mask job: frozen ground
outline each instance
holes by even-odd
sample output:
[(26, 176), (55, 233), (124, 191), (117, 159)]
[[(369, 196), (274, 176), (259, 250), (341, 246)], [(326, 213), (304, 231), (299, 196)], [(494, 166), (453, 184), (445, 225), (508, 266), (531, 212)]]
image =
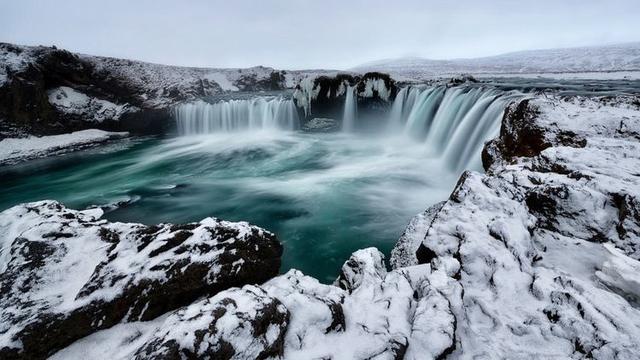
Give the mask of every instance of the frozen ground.
[(66, 134), (37, 137), (33, 136), (25, 138), (7, 138), (0, 141), (0, 165), (16, 163), (22, 161), (61, 153), (81, 149), (111, 140), (125, 137), (129, 134), (125, 132), (110, 132), (94, 129), (89, 129)]
[(476, 76), (502, 76), (566, 78), (601, 79), (638, 78), (640, 69), (640, 43), (628, 43), (624, 44), (605, 46), (523, 51), (488, 57), (468, 59), (434, 60), (414, 57), (383, 60), (366, 63), (351, 70), (360, 72), (369, 71), (377, 71), (386, 72), (401, 80), (425, 80), (441, 77), (453, 76), (462, 73), (467, 73)]

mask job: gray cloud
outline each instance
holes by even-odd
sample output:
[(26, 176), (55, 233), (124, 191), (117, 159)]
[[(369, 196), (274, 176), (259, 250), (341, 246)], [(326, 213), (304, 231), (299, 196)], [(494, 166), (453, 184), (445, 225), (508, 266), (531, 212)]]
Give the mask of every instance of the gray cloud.
[(266, 65), (281, 68), (346, 68), (372, 60), (410, 55), (437, 58), (478, 57), (519, 50), (590, 45), (640, 40), (640, 28), (637, 24), (640, 4), (637, 0), (598, 0), (478, 1), (465, 0), (451, 1), (385, 1), (371, 0), (339, 1), (283, 0), (261, 1), (238, 0), (234, 1), (135, 1), (131, 0), (93, 1), (81, 0), (59, 1), (20, 0), (0, 2), (0, 41), (33, 44), (53, 45), (90, 54), (130, 58), (162, 63), (195, 66), (242, 67), (257, 65)]

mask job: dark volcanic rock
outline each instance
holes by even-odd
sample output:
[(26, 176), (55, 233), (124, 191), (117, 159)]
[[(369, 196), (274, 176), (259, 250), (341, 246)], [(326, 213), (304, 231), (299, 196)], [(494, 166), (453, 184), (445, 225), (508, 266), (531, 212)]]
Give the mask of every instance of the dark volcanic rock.
[[(5, 135), (16, 135), (6, 132), (19, 131), (42, 135), (63, 133), (90, 128), (117, 131), (130, 131), (140, 133), (162, 132), (169, 118), (168, 110), (146, 106), (142, 98), (137, 96), (139, 89), (102, 71), (97, 71), (94, 64), (75, 54), (52, 47), (21, 47), (0, 42), (0, 52), (7, 61), (6, 78), (0, 82), (0, 119), (5, 123), (1, 129)], [(72, 96), (66, 100), (77, 105), (75, 109), (68, 109), (63, 106), (56, 106), (51, 102), (62, 89), (69, 89), (73, 91)], [(121, 111), (116, 114), (113, 110), (117, 109)], [(16, 64), (20, 60), (20, 67)]]
[(558, 128), (557, 124), (542, 124), (534, 120), (539, 116), (539, 109), (527, 99), (509, 105), (506, 109), (502, 121), (499, 137), (489, 142), (482, 151), (482, 162), (486, 171), (498, 160), (512, 163), (516, 157), (532, 157), (537, 155), (547, 148), (554, 146), (586, 147), (586, 140), (573, 131)]
[(293, 97), (303, 123), (310, 121), (315, 118), (323, 118), (342, 119), (348, 90), (354, 91), (358, 112), (358, 119), (362, 119), (367, 122), (371, 122), (381, 118), (381, 115), (388, 111), (398, 90), (395, 81), (387, 74), (373, 72), (362, 75), (339, 74), (334, 77), (322, 76), (304, 79), (296, 88)]
[(533, 107), (529, 106), (529, 100), (524, 100), (511, 105), (505, 110), (500, 131), (500, 136), (496, 139), (491, 141), (484, 149), (482, 155), (483, 164), (486, 170), (499, 158), (509, 161), (514, 157), (525, 156), (530, 157), (538, 154), (543, 150), (551, 145), (545, 137), (545, 130), (537, 126), (533, 120), (537, 114), (537, 110)]
[(110, 223), (99, 219), (102, 213), (99, 209), (76, 211), (67, 209), (57, 202), (45, 201), (12, 207), (0, 214), (1, 251), (0, 261), (0, 359), (16, 358), (31, 359), (44, 358), (80, 338), (123, 321), (150, 320), (169, 311), (188, 304), (200, 297), (214, 294), (230, 287), (262, 282), (276, 275), (280, 265), (281, 245), (273, 234), (245, 223), (234, 223), (208, 218), (200, 222), (180, 225), (165, 224), (146, 226), (140, 224)]

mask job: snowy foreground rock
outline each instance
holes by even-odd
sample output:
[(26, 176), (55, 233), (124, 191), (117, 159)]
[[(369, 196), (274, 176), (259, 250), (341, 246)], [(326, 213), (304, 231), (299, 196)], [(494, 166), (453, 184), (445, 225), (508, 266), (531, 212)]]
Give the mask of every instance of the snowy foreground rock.
[(432, 283), (428, 288), (445, 296), (448, 311), (453, 314), (455, 331), (449, 350), (453, 357), (524, 358), (564, 358), (635, 359), (640, 353), (640, 230), (640, 110), (627, 105), (608, 106), (598, 101), (576, 99), (569, 101), (535, 99), (512, 105), (504, 118), (500, 136), (486, 147), (483, 156), (488, 175), (465, 172), (448, 201), (435, 206), (416, 218), (392, 254), (392, 263), (396, 266), (428, 266), (428, 279), (438, 277), (446, 279)]
[[(120, 323), (151, 320), (172, 310), (189, 304), (201, 297), (211, 295), (228, 288), (249, 283), (260, 283), (276, 275), (280, 266), (281, 246), (273, 234), (244, 223), (234, 223), (208, 218), (200, 222), (179, 225), (163, 224), (152, 226), (123, 223), (110, 223), (100, 219), (101, 209), (79, 211), (71, 210), (54, 201), (44, 201), (16, 206), (0, 213), (0, 359), (32, 359), (43, 358), (85, 336)], [(153, 353), (168, 346), (150, 346)], [(181, 321), (179, 312), (174, 321)], [(188, 319), (188, 308), (184, 314)]]
[[(12, 358), (27, 351), (35, 358), (51, 355), (51, 359), (270, 359), (494, 359), (558, 358), (637, 359), (640, 349), (640, 112), (634, 105), (576, 98), (569, 100), (533, 98), (511, 105), (506, 112), (499, 137), (486, 145), (483, 158), (487, 174), (465, 172), (448, 200), (435, 205), (412, 220), (392, 253), (390, 271), (385, 268), (382, 254), (374, 248), (359, 250), (346, 261), (335, 284), (326, 286), (294, 269), (274, 278), (280, 248), (271, 235), (256, 228), (209, 219), (184, 227), (111, 224), (96, 219), (99, 210), (71, 211), (52, 201), (25, 205), (6, 210), (0, 217), (3, 240), (0, 256), (2, 317), (0, 333), (3, 348), (0, 358)], [(200, 272), (195, 276), (187, 275), (190, 263)], [(221, 283), (229, 285), (246, 285), (222, 291)], [(259, 244), (234, 251), (233, 245)]]

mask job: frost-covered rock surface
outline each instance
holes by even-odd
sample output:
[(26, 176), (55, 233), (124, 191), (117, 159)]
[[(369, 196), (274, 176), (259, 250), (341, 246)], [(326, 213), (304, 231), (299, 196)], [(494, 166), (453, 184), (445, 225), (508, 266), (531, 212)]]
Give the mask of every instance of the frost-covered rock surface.
[[(373, 247), (356, 252), (344, 266), (337, 286), (322, 284), (296, 270), (292, 270), (258, 287), (250, 286), (225, 291), (172, 313), (163, 321), (141, 322), (133, 324), (121, 324), (88, 337), (56, 354), (53, 359), (76, 359), (102, 357), (105, 353), (118, 354), (113, 359), (147, 358), (180, 359), (182, 354), (187, 358), (194, 356), (227, 359), (263, 359), (269, 356), (288, 359), (370, 359), (433, 358), (449, 347), (453, 336), (452, 314), (447, 310), (446, 299), (436, 292), (421, 293), (428, 267), (416, 267), (387, 272), (383, 263), (383, 255)], [(112, 351), (101, 344), (105, 343), (127, 351)]]
[(110, 132), (94, 129), (89, 129), (61, 135), (52, 135), (39, 137), (33, 136), (22, 138), (6, 138), (0, 141), (0, 165), (12, 164), (31, 159), (83, 149), (101, 144), (110, 140), (118, 139), (128, 136), (127, 132)]
[[(207, 218), (200, 222), (179, 225), (163, 224), (152, 226), (124, 223), (110, 223), (101, 219), (102, 209), (79, 211), (68, 209), (55, 201), (43, 201), (16, 206), (0, 213), (0, 359), (32, 359), (43, 358), (85, 336), (122, 322), (151, 320), (172, 310), (191, 303), (199, 297), (211, 295), (230, 287), (251, 283), (260, 283), (276, 275), (280, 264), (281, 246), (273, 234), (245, 223), (234, 223)], [(167, 322), (180, 320), (169, 316)], [(271, 341), (273, 333), (265, 334)], [(161, 349), (149, 345), (157, 352)]]
[(134, 112), (140, 110), (127, 104), (115, 104), (109, 101), (91, 97), (70, 87), (62, 86), (48, 90), (48, 97), (49, 103), (55, 107), (58, 111), (72, 115), (78, 115), (83, 121), (95, 122), (99, 123), (108, 119), (116, 121), (124, 114), (129, 111)]
[(231, 289), (213, 297), (196, 302), (170, 315), (157, 329), (146, 343), (136, 352), (136, 359), (174, 359), (179, 357), (221, 359), (234, 357), (240, 359), (263, 359), (283, 355), (284, 338), (289, 318), (289, 311), (275, 298), (271, 297), (262, 289), (255, 286), (248, 285), (240, 289)]
[[(450, 352), (452, 357), (538, 358), (543, 357), (566, 358), (634, 359), (640, 351), (639, 267), (640, 223), (638, 196), (640, 192), (640, 139), (637, 134), (640, 123), (640, 111), (629, 104), (608, 105), (598, 100), (574, 99), (569, 101), (532, 99), (513, 105), (505, 116), (500, 137), (487, 146), (484, 158), (488, 174), (465, 173), (451, 196), (434, 215), (431, 211), (413, 221), (423, 226), (413, 226), (405, 237), (420, 240), (408, 246), (406, 241), (399, 244), (394, 254), (403, 254), (408, 249), (416, 249), (415, 256), (394, 261), (396, 266), (416, 265), (429, 267), (429, 277), (442, 276), (448, 285), (430, 287), (444, 294), (454, 318), (455, 336)], [(430, 255), (419, 260), (419, 246)]]

